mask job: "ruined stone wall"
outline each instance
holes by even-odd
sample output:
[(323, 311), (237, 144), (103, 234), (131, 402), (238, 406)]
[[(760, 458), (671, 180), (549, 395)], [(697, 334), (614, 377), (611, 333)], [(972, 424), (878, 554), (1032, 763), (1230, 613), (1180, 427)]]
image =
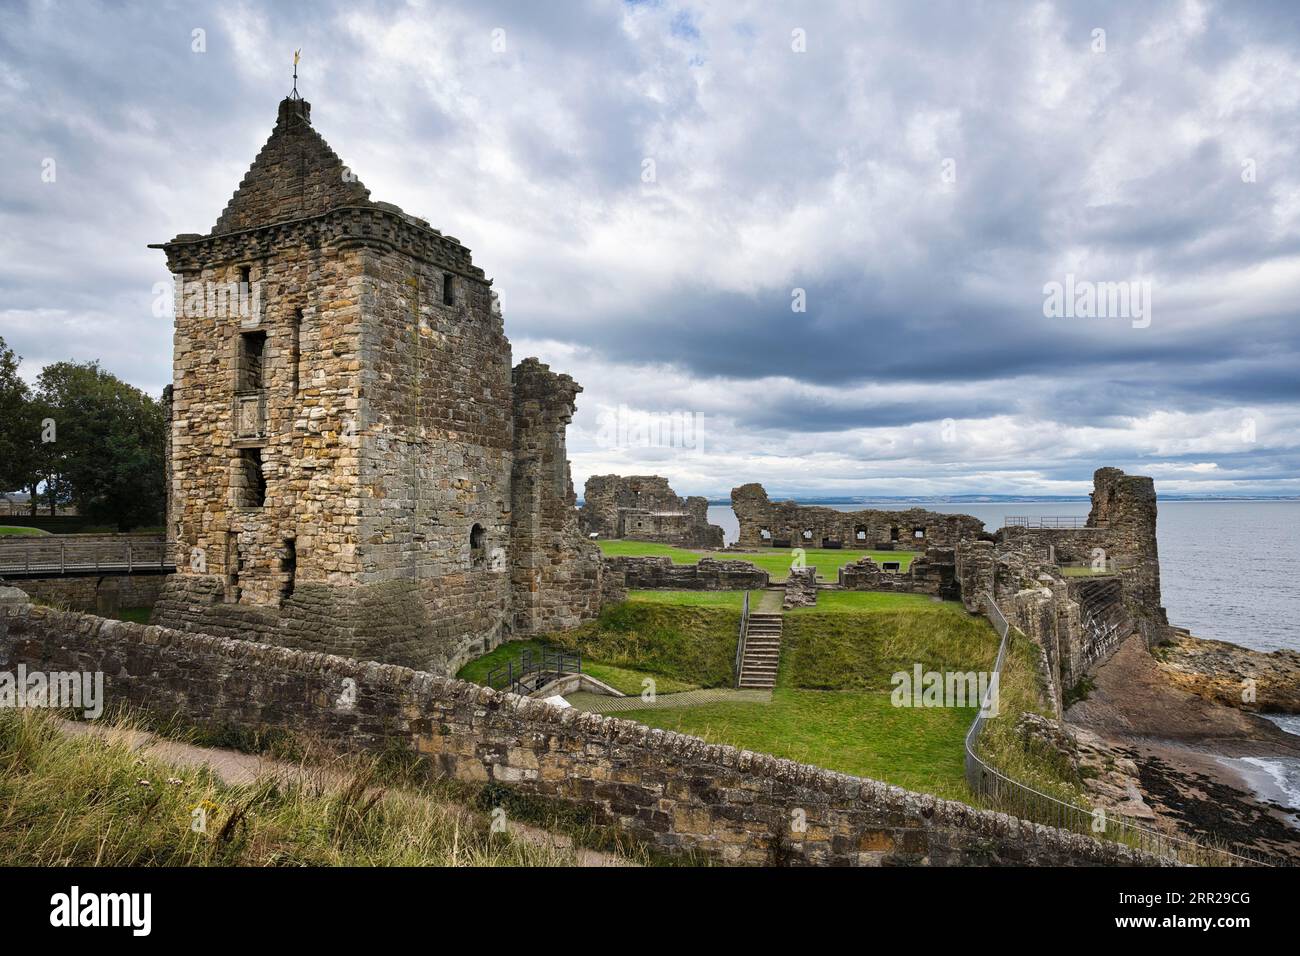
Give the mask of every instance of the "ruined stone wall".
[(959, 600), (961, 592), (957, 581), (954, 551), (950, 549), (932, 549), (914, 559), (906, 572), (887, 571), (869, 556), (864, 556), (857, 561), (843, 565), (839, 569), (838, 582), (841, 587), (849, 590), (894, 592), (923, 594), (949, 600)]
[(769, 586), (769, 573), (749, 562), (737, 560), (717, 560), (707, 557), (694, 564), (679, 564), (666, 557), (606, 557), (605, 562), (606, 573), (621, 575), (626, 588), (637, 589), (734, 590), (759, 590)]
[(564, 434), (574, 411), (576, 395), (582, 390), (569, 376), (557, 374), (535, 359), (525, 359), (514, 371), (514, 443), (512, 480), (513, 500), (510, 571), (513, 594), (515, 631), (521, 635), (566, 629), (598, 615), (604, 590), (602, 557), (599, 548), (580, 532)]
[(998, 536), (1005, 541), (1028, 540), (1041, 549), (1052, 548), (1057, 562), (1087, 564), (1100, 557), (1115, 565), (1124, 584), (1124, 600), (1131, 612), (1159, 632), (1167, 626), (1167, 617), (1161, 604), (1159, 559), (1156, 533), (1157, 501), (1152, 478), (1127, 475), (1117, 468), (1107, 467), (1095, 471), (1092, 504), (1085, 529), (1004, 528)]
[(584, 488), (583, 503), (579, 513), (582, 530), (607, 539), (618, 538), (666, 543), (682, 547), (721, 549), (724, 545), (724, 533), (721, 527), (709, 524), (707, 518), (708, 501), (702, 496), (678, 497), (662, 476), (629, 476), (606, 475), (589, 477)]
[(857, 561), (842, 565), (838, 573), (838, 584), (847, 590), (904, 592), (913, 592), (914, 582), (911, 573), (883, 570), (881, 566), (869, 556), (864, 556)]
[(817, 588), (816, 567), (807, 567), (802, 569), (791, 568), (785, 583), (783, 601), (783, 608), (788, 609), (814, 606), (817, 601)]
[(136, 573), (132, 574), (82, 574), (53, 576), (45, 578), (24, 578), (8, 581), (0, 577), (0, 586), (7, 585), (18, 587), (38, 602), (73, 610), (112, 615), (125, 608), (152, 608), (158, 599), (165, 575), (154, 573)]
[[(1154, 862), (1130, 849), (950, 801), (596, 714), (587, 714), (410, 669), (96, 618), (21, 604), (0, 605), (0, 668), (103, 671), (107, 706), (128, 703), (214, 729), (264, 730), (272, 727), (375, 752), (399, 746), (419, 755), (440, 775), (471, 783), (491, 783), (584, 808), (600, 826), (613, 827), (668, 854), (696, 852), (730, 864), (931, 865), (1110, 865)], [(792, 833), (790, 821), (801, 815), (807, 826)]]
[(867, 510), (846, 512), (827, 507), (800, 505), (792, 501), (771, 502), (761, 484), (751, 483), (732, 489), (731, 500), (741, 528), (737, 548), (750, 549), (767, 546), (780, 547), (836, 547), (861, 549), (923, 551), (930, 547), (953, 548), (961, 541), (976, 539), (983, 533), (983, 523), (972, 516), (943, 514), (917, 508), (900, 511)]

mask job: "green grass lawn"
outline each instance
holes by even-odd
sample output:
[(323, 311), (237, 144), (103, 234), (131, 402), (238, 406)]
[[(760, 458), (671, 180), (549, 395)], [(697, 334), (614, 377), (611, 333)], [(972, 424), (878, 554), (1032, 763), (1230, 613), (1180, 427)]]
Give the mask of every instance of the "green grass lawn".
[[(629, 590), (628, 601), (681, 606), (728, 607), (740, 610), (743, 606), (744, 591)], [(757, 599), (760, 592), (751, 592), (751, 607)]]
[(120, 608), (116, 616), (118, 620), (129, 621), (142, 624), (148, 624), (151, 614), (152, 609), (148, 607), (136, 607), (132, 608)]
[(894, 708), (887, 692), (820, 691), (778, 687), (770, 704), (728, 702), (674, 710), (632, 711), (618, 715), (653, 726), (848, 773), (956, 799), (966, 799), (962, 742), (974, 711), (954, 708)]
[(50, 533), (37, 528), (20, 526), (6, 526), (0, 525), (0, 536), (34, 536), (47, 535)]
[[(917, 554), (913, 552), (896, 551), (892, 552), (842, 549), (810, 549), (805, 549), (805, 564), (810, 567), (816, 567), (818, 580), (832, 582), (837, 581), (839, 568), (868, 555), (878, 562), (889, 561), (899, 561), (901, 572), (906, 572)], [(727, 552), (724, 557), (749, 561), (768, 571), (773, 582), (784, 581), (788, 575), (793, 558), (789, 549), (764, 549), (754, 552)]]
[[(723, 552), (695, 551), (657, 543), (625, 540), (597, 541), (605, 556), (665, 556), (677, 563), (686, 564), (696, 563), (705, 556), (748, 561), (768, 571), (773, 582), (785, 581), (794, 557), (790, 549), (762, 549), (750, 552), (727, 551)], [(878, 562), (898, 560), (902, 573), (907, 571), (918, 552), (804, 548), (806, 565), (817, 567), (818, 579), (830, 582), (836, 580), (841, 566), (868, 555)]]

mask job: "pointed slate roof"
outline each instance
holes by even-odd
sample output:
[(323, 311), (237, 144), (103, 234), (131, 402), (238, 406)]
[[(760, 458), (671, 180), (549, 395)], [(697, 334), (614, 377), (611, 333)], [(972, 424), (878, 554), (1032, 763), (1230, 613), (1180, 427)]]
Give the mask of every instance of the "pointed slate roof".
[(310, 124), (310, 105), (306, 100), (287, 98), (280, 102), (276, 126), (212, 230), (213, 236), (285, 221), (320, 215), (340, 206), (370, 205), (369, 192), (345, 167), (341, 160)]

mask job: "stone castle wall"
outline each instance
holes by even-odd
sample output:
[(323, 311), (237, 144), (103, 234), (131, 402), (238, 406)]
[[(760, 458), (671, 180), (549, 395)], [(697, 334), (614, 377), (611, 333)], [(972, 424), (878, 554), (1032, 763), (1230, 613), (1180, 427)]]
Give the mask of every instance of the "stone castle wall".
[(731, 490), (731, 499), (740, 527), (738, 548), (751, 549), (765, 546), (923, 551), (930, 547), (953, 548), (961, 541), (974, 539), (983, 534), (983, 522), (970, 516), (942, 514), (917, 508), (900, 511), (867, 510), (846, 512), (827, 507), (800, 505), (793, 501), (771, 502), (761, 484), (750, 483)]
[(1110, 865), (1154, 862), (1127, 848), (887, 785), (595, 714), (588, 714), (405, 668), (115, 621), (21, 604), (0, 605), (0, 667), (104, 672), (107, 706), (127, 703), (206, 726), (252, 730), (275, 727), (361, 749), (382, 750), (398, 745), (420, 755), (441, 775), (472, 783), (493, 783), (585, 809), (600, 826), (613, 827), (668, 854), (695, 852), (731, 864), (932, 865)]
[(534, 358), (523, 361), (514, 371), (514, 440), (512, 484), (511, 569), (515, 631), (520, 635), (567, 629), (597, 615), (607, 591), (601, 554), (598, 546), (586, 539), (580, 530), (566, 447), (566, 429), (574, 412), (576, 395), (582, 390), (569, 376), (557, 374)]
[(721, 527), (709, 524), (707, 516), (708, 501), (702, 496), (678, 497), (662, 476), (629, 476), (606, 475), (589, 477), (584, 488), (583, 503), (579, 513), (582, 530), (588, 534), (594, 533), (605, 539), (627, 539), (665, 543), (688, 548), (721, 549), (724, 545), (724, 533)]
[(112, 615), (125, 608), (151, 608), (157, 603), (165, 578), (164, 574), (137, 573), (131, 574), (82, 574), (53, 576), (45, 578), (24, 578), (8, 582), (0, 578), (0, 587), (8, 584), (22, 589), (34, 599), (42, 603), (78, 611)]
[(624, 588), (639, 589), (731, 590), (760, 590), (769, 586), (769, 573), (749, 562), (738, 560), (717, 560), (707, 557), (694, 564), (679, 564), (666, 557), (605, 557), (606, 573), (621, 576)]

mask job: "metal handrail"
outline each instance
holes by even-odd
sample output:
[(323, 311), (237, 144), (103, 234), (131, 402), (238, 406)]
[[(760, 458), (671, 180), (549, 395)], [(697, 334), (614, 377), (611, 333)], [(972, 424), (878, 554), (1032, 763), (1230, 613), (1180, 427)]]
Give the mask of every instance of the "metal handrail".
[(748, 590), (745, 590), (744, 595), (734, 668), (734, 687), (740, 688), (740, 683), (746, 639), (747, 625), (750, 610), (750, 599)]
[[(1240, 848), (1232, 851), (1154, 830), (1122, 816), (1098, 818), (1096, 812), (1042, 792), (1007, 776), (977, 754), (977, 744), (984, 725), (988, 699), (987, 694), (964, 739), (966, 779), (972, 793), (999, 809), (1018, 817), (1040, 823), (1136, 846), (1145, 852), (1178, 862), (1226, 865), (1272, 865), (1265, 860)], [(985, 612), (1001, 639), (994, 667), (997, 680), (990, 683), (990, 696), (1001, 681), (1001, 674), (1013, 629), (991, 595), (985, 594)], [(1095, 826), (1100, 818), (1102, 825), (1100, 831)]]
[(1084, 516), (1070, 515), (1072, 516), (1004, 516), (1004, 527), (1014, 527), (1045, 530), (1076, 530), (1091, 527), (1087, 524), (1088, 518)]
[(160, 536), (152, 540), (123, 539), (119, 541), (73, 541), (61, 540), (54, 536), (23, 536), (0, 541), (0, 573), (36, 575), (47, 573), (56, 575), (79, 571), (122, 571), (129, 573), (146, 569), (171, 567), (169, 559), (174, 543)]
[(536, 656), (530, 648), (524, 648), (516, 662), (513, 658), (489, 670), (485, 678), (485, 683), (495, 689), (506, 689), (517, 693), (521, 692), (522, 681), (531, 674), (540, 672), (571, 673), (582, 673), (582, 660), (580, 652), (551, 651), (544, 649)]

